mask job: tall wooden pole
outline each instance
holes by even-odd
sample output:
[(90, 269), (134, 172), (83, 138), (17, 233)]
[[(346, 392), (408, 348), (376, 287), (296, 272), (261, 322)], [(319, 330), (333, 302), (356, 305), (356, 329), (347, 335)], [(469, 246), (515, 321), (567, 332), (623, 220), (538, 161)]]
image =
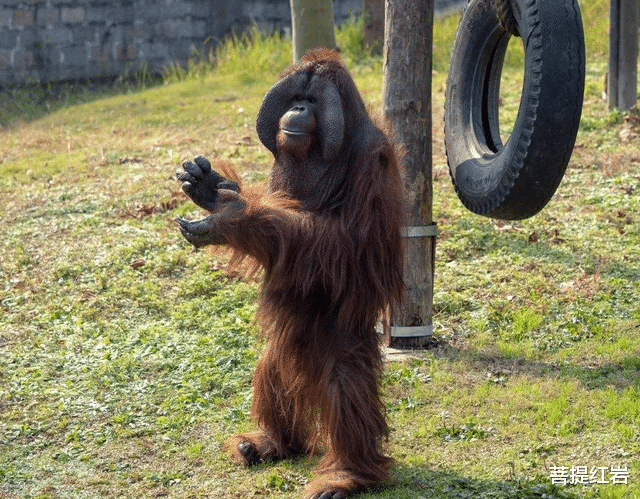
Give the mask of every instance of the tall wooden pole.
[(294, 62), (298, 61), (308, 49), (323, 47), (332, 49), (336, 48), (334, 24), (333, 0), (290, 0), (290, 4), (292, 19), (293, 56)]
[(405, 154), (401, 160), (406, 171), (406, 186), (409, 208), (408, 226), (406, 230), (407, 242), (407, 254), (405, 270), (406, 302), (403, 310), (393, 321), (391, 332), (391, 347), (414, 347), (424, 345), (432, 332), (434, 254), (435, 256), (435, 226), (432, 222), (431, 78), (432, 68), (432, 39), (434, 0), (385, 0), (385, 15), (384, 76), (382, 97), (384, 118), (390, 123), (395, 138), (404, 148)]
[(638, 0), (610, 0), (609, 62), (608, 85), (607, 91), (610, 109), (618, 108), (626, 110), (636, 105), (637, 96), (638, 34), (640, 11), (640, 4)]

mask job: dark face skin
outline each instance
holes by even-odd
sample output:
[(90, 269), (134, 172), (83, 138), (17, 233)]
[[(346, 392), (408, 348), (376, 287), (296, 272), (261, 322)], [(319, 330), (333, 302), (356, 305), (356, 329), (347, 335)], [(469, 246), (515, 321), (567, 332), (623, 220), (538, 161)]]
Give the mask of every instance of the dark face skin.
[(269, 181), (270, 192), (283, 191), (304, 203), (309, 210), (320, 204), (319, 200), (323, 194), (323, 181), (331, 168), (335, 168), (335, 161), (342, 148), (344, 120), (340, 95), (335, 85), (331, 82), (306, 73), (294, 73), (273, 86), (265, 98), (257, 120), (257, 128), (260, 139), (272, 152), (276, 160), (273, 167)]
[(279, 151), (286, 152), (303, 159), (306, 157), (309, 148), (312, 140), (315, 137), (317, 125), (317, 107), (312, 96), (307, 99), (297, 100), (293, 102), (291, 107), (280, 119), (279, 123), (280, 131), (277, 138), (278, 147)]
[(318, 147), (319, 135), (317, 113), (317, 107), (310, 99), (295, 100), (289, 109), (279, 120), (279, 129), (276, 139), (278, 158), (278, 164), (271, 173), (269, 184), (270, 191), (285, 191), (295, 198), (301, 200), (309, 200), (316, 193), (327, 166), (322, 157), (322, 150)]

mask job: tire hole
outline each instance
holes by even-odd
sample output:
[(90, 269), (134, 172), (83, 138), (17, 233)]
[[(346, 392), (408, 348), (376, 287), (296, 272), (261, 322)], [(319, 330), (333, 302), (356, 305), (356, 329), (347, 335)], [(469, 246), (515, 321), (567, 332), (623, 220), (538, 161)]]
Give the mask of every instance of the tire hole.
[(506, 50), (500, 85), (498, 107), (499, 128), (502, 144), (506, 143), (513, 130), (518, 111), (523, 90), (525, 63), (525, 57), (522, 39), (518, 37), (511, 37)]

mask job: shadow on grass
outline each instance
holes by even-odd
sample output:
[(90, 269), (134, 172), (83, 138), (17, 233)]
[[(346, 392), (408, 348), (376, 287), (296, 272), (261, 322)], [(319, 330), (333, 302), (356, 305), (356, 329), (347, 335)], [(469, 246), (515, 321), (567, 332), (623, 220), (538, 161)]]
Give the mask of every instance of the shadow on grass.
[[(364, 491), (353, 496), (356, 499), (518, 499), (578, 499), (584, 496), (577, 494), (565, 485), (552, 485), (550, 477), (542, 476), (532, 480), (522, 480), (517, 478), (503, 481), (490, 479), (468, 477), (452, 471), (436, 470), (426, 466), (406, 466), (398, 463), (391, 471), (392, 481), (388, 483), (375, 484)], [(288, 459), (285, 466), (297, 469), (299, 473), (287, 473), (274, 467), (276, 463), (268, 462), (262, 463), (251, 469), (260, 472), (271, 472), (266, 480), (266, 490), (271, 492), (296, 490), (302, 491), (305, 487), (298, 479), (311, 471), (311, 480), (315, 477), (313, 470), (320, 456), (312, 458)]]
[(501, 481), (466, 477), (454, 472), (428, 469), (423, 467), (407, 466), (400, 466), (393, 471), (394, 483), (385, 486), (377, 487), (359, 496), (365, 499), (376, 497), (382, 499), (410, 499), (414, 498), (447, 499), (532, 499), (536, 498), (559, 499), (576, 499), (580, 497), (568, 489), (552, 484), (550, 480), (545, 478), (538, 481), (521, 481), (517, 480)]
[(64, 108), (79, 104), (91, 102), (119, 94), (143, 90), (162, 83), (162, 78), (159, 74), (145, 73), (131, 73), (125, 76), (46, 83), (29, 83), (7, 86), (0, 85), (0, 129), (10, 127), (16, 124), (32, 121)]
[[(464, 361), (469, 364), (472, 369), (487, 376), (499, 383), (501, 376), (505, 378), (511, 375), (522, 374), (540, 378), (545, 377), (552, 377), (560, 379), (570, 378), (580, 382), (586, 388), (592, 390), (610, 387), (620, 391), (630, 387), (640, 387), (640, 358), (636, 352), (631, 352), (619, 361), (614, 363), (592, 364), (560, 363), (555, 362), (533, 361), (516, 356), (502, 354), (498, 352), (487, 353), (474, 350), (455, 347), (442, 340), (435, 339), (423, 349), (437, 358), (455, 361)], [(632, 322), (627, 324), (630, 332), (640, 334), (640, 322)]]

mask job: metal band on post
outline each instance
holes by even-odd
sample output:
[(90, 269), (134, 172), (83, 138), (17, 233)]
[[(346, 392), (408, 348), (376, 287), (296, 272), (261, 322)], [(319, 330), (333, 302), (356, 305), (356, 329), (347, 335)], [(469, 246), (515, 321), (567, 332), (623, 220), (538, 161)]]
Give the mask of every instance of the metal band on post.
[(392, 337), (399, 338), (404, 338), (425, 337), (433, 335), (433, 325), (426, 325), (424, 326), (407, 327), (391, 326), (390, 329), (390, 333)]
[[(433, 335), (433, 324), (429, 324), (418, 326), (390, 326), (389, 333), (392, 338), (415, 338), (428, 337)], [(438, 235), (437, 225), (435, 222), (428, 225), (416, 226), (408, 226), (403, 228), (402, 233), (402, 237), (413, 238), (420, 238), (427, 237), (434, 238), (432, 256), (434, 256), (435, 250), (435, 239)]]
[(436, 223), (422, 226), (412, 226), (404, 227), (402, 232), (402, 236), (410, 238), (425, 237), (435, 237), (438, 235), (438, 231)]

